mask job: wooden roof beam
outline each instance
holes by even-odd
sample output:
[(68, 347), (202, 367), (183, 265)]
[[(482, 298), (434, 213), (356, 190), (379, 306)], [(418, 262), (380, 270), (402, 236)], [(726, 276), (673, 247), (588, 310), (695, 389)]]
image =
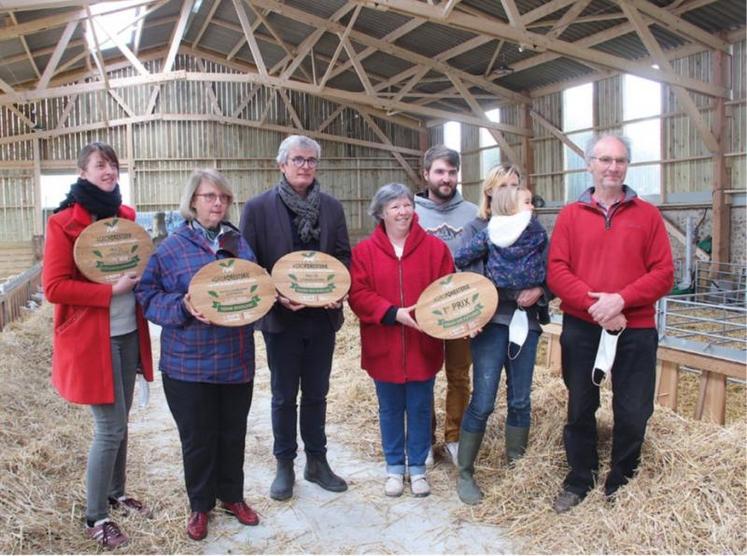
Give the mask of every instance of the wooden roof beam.
[(36, 87), (39, 90), (46, 88), (55, 71), (60, 60), (78, 24), (78, 20), (76, 19), (68, 23), (53, 52), (44, 70), (43, 74), (39, 80)]
[[(37, 76), (37, 78), (41, 78), (41, 73), (30, 50), (27, 42), (25, 36), (20, 36), (19, 39), (25, 52), (31, 66)], [(9, 11), (9, 15), (13, 24), (18, 26), (18, 22), (13, 11)]]
[[(373, 47), (382, 52), (405, 60), (413, 64), (424, 65), (442, 73), (449, 71), (453, 72), (461, 78), (503, 98), (511, 99), (515, 102), (528, 102), (527, 97), (488, 81), (480, 76), (473, 75), (410, 50), (399, 47), (387, 41), (379, 39), (358, 31), (351, 31), (350, 39), (363, 45)], [(327, 21), (308, 12), (291, 7), (273, 0), (251, 0), (256, 5), (270, 9), (285, 17), (337, 33), (344, 31), (344, 27), (338, 23)], [(364, 5), (371, 2), (364, 0)]]
[(217, 9), (221, 3), (221, 0), (213, 0), (213, 3), (208, 13), (193, 42), (192, 43), (192, 48), (196, 48), (198, 44), (210, 23)]
[[(621, 7), (628, 18), (637, 31), (646, 48), (665, 74), (674, 74), (673, 69), (663, 51), (636, 8), (624, 2), (620, 2)], [(718, 141), (697, 107), (689, 93), (682, 87), (674, 86), (672, 89), (681, 105), (693, 122), (707, 148), (713, 153), (717, 153), (720, 149)]]
[[(364, 110), (359, 113), (368, 126), (379, 139), (383, 143), (393, 147), (393, 144), (389, 138), (376, 123)], [(419, 184), (421, 181), (417, 174), (410, 165), (399, 152), (392, 150), (390, 152), (407, 174), (414, 184)]]
[(557, 38), (573, 23), (588, 5), (591, 0), (579, 0), (566, 11), (547, 34), (548, 37)]
[[(323, 89), (325, 86), (334, 68), (342, 49), (345, 48), (345, 44), (348, 39), (349, 34), (353, 27), (361, 10), (361, 6), (356, 6), (354, 11), (343, 33), (338, 36), (339, 41), (332, 58), (328, 64), (324, 75), (318, 85), (319, 89)], [(292, 72), (285, 71), (282, 77), (290, 77)]]
[(500, 38), (527, 45), (534, 50), (549, 50), (561, 55), (576, 59), (582, 62), (586, 61), (616, 70), (633, 74), (646, 78), (684, 87), (690, 90), (711, 96), (722, 97), (729, 96), (725, 87), (678, 75), (666, 74), (649, 66), (642, 65), (627, 59), (600, 51), (582, 47), (578, 44), (546, 37), (540, 34), (520, 30), (490, 18), (474, 16), (453, 11), (447, 23), (440, 16), (440, 11), (415, 0), (355, 0), (367, 6), (385, 10), (390, 9), (403, 14), (426, 18), (435, 23), (449, 24), (474, 33), (483, 33), (493, 37)]
[[(447, 74), (474, 114), (485, 122), (490, 123), (488, 116), (461, 80), (456, 76), (451, 74)], [(522, 162), (517, 155), (513, 148), (509, 144), (501, 131), (493, 128), (487, 128), (488, 131), (500, 147), (501, 151), (505, 153), (513, 164), (518, 168), (520, 173), (524, 175), (525, 171)], [(479, 127), (486, 127), (484, 124)]]
[(261, 76), (267, 77), (268, 73), (260, 49), (248, 18), (244, 9), (242, 0), (232, 0), (247, 42), (251, 51), (254, 63), (258, 70)]
[(730, 45), (719, 37), (704, 30), (665, 9), (658, 6), (646, 0), (626, 0), (622, 1), (616, 0), (622, 9), (624, 3), (631, 6), (653, 18), (656, 22), (671, 31), (689, 40), (698, 42), (710, 48), (722, 51), (726, 53), (730, 53)]

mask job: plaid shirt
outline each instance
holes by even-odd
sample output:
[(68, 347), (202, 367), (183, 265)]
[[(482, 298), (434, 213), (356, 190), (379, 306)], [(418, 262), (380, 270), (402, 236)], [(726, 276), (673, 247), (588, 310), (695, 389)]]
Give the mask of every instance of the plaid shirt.
[[(198, 321), (184, 307), (183, 300), (193, 276), (205, 265), (218, 259), (233, 256), (230, 252), (219, 250), (217, 254), (213, 252), (207, 239), (198, 231), (185, 224), (161, 243), (150, 259), (135, 293), (144, 310), (146, 318), (162, 327), (159, 369), (173, 379), (191, 382), (222, 383), (247, 383), (253, 379), (255, 367), (254, 354), (253, 325), (234, 328), (208, 325)], [(237, 251), (236, 256), (254, 262), (257, 258), (235, 227), (222, 237), (228, 243), (234, 243), (231, 252)]]

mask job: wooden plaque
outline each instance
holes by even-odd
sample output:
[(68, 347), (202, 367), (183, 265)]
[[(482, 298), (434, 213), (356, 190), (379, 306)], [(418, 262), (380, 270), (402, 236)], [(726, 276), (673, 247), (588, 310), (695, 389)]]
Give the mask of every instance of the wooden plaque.
[(460, 272), (451, 274), (439, 279), (426, 288), (420, 296), (415, 309), (415, 318), (422, 329), (431, 336), (441, 339), (450, 339), (461, 338), (482, 327), (493, 317), (498, 305), (498, 293), (494, 284), (487, 278), (479, 274), (470, 272)]
[(94, 282), (112, 284), (127, 272), (141, 275), (153, 250), (153, 242), (149, 235), (141, 226), (130, 220), (118, 216), (96, 221), (88, 226), (78, 237), (74, 246), (74, 262), (84, 276)]
[(214, 324), (222, 326), (237, 327), (253, 323), (269, 312), (275, 301), (275, 288), (270, 277), (262, 267), (245, 259), (227, 258), (214, 261), (204, 266), (193, 276), (188, 289), (193, 307), (199, 311)]
[(340, 300), (346, 295), (349, 290), (351, 283), (350, 275), (347, 269), (340, 261), (328, 254), (316, 251), (298, 251), (287, 254), (277, 261), (272, 270), (272, 278), (278, 291), (293, 302), (313, 307), (321, 307)]

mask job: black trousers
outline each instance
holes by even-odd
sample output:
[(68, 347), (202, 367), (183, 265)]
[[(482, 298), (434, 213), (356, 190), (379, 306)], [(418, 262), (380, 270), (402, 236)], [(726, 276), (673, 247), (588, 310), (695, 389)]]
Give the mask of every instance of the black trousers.
[[(609, 495), (628, 482), (637, 469), (648, 419), (653, 413), (658, 337), (655, 329), (635, 329), (627, 328), (618, 340), (615, 362), (611, 374), (611, 381), (613, 397), (612, 405), (614, 422), (612, 440), (611, 467), (605, 482), (605, 493)], [(597, 446), (596, 412), (600, 403), (599, 388), (592, 383), (591, 376), (601, 333), (601, 327), (565, 314), (560, 341), (563, 378), (569, 394), (567, 423), (564, 429), (564, 441), (567, 459), (570, 470), (564, 481), (564, 488), (583, 497), (595, 485), (599, 464)]]
[(162, 377), (165, 395), (170, 409), (177, 425), (181, 442), (186, 487), (191, 509), (196, 512), (208, 512), (216, 505), (216, 498), (229, 503), (243, 500), (244, 475), (243, 471), (247, 417), (251, 405), (253, 390), (253, 382), (238, 384), (217, 384), (181, 381), (170, 378), (164, 373)]
[[(293, 460), (297, 454), (297, 419), (306, 454), (320, 457), (325, 455), (327, 441), (325, 429), (326, 417), (326, 399), (328, 392), (335, 341), (335, 333), (328, 321), (324, 319), (307, 319), (279, 333), (263, 333), (267, 351), (268, 363), (271, 372), (272, 410), (272, 422), (274, 439), (273, 454), (278, 460)], [(297, 400), (300, 387), (301, 393), (299, 417), (297, 410)]]

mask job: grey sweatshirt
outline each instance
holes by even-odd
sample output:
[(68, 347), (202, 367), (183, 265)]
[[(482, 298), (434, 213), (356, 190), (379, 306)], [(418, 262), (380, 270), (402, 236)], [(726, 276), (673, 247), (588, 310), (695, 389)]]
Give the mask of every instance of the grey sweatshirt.
[(438, 204), (427, 198), (427, 193), (415, 195), (415, 210), (418, 215), (420, 224), (426, 232), (437, 237), (445, 242), (449, 248), (453, 256), (460, 245), (465, 226), (476, 218), (478, 208), (474, 203), (464, 200), (460, 192), (456, 190), (454, 196), (443, 204)]

